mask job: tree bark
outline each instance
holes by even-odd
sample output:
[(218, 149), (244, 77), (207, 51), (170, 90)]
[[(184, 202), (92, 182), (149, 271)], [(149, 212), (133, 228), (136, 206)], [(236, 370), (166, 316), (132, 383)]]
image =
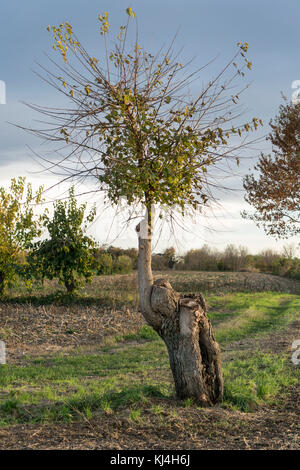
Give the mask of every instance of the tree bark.
[(74, 280), (72, 279), (68, 279), (64, 281), (65, 286), (67, 290), (68, 294), (72, 294), (74, 291), (76, 286)]
[(1, 271), (0, 272), (0, 295), (1, 297), (4, 293), (5, 283), (5, 273)]
[[(210, 406), (222, 400), (223, 394), (223, 380), (221, 364), (221, 354), (218, 344), (214, 338), (210, 321), (207, 316), (205, 301), (201, 294), (197, 296), (193, 294), (180, 297), (172, 288), (169, 282), (163, 279), (159, 279), (153, 282), (151, 266), (151, 228), (149, 231), (149, 221), (146, 217), (136, 228), (139, 238), (138, 276), (140, 300), (140, 310), (148, 324), (155, 329), (166, 344), (169, 355), (170, 365), (173, 375), (176, 393), (179, 399), (191, 398), (202, 406)], [(148, 224), (148, 232), (145, 228), (143, 224)]]

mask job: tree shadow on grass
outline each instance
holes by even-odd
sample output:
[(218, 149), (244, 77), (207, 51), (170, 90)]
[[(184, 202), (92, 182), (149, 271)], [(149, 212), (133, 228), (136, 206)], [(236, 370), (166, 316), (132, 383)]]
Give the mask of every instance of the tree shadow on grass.
[(118, 392), (108, 392), (100, 395), (96, 393), (88, 394), (82, 397), (66, 399), (65, 401), (49, 404), (42, 406), (38, 404), (30, 405), (23, 405), (17, 398), (10, 399), (0, 405), (0, 424), (4, 425), (31, 423), (62, 422), (72, 422), (83, 417), (91, 417), (94, 412), (101, 411), (105, 412), (109, 414), (119, 409), (127, 408), (136, 405), (145, 403), (150, 398), (157, 398), (170, 401), (173, 397), (163, 392), (158, 386), (151, 385), (137, 386), (129, 386)]

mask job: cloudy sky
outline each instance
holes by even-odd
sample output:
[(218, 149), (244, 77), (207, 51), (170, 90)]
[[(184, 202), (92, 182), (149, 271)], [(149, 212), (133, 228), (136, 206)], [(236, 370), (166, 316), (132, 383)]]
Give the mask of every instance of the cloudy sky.
[[(243, 96), (245, 119), (256, 116), (262, 119), (266, 125), (256, 135), (261, 137), (269, 132), (269, 120), (277, 114), (283, 92), (289, 99), (293, 91), (291, 87), (293, 81), (300, 80), (300, 40), (299, 27), (300, 7), (299, 0), (252, 0), (248, 2), (237, 0), (188, 0), (184, 2), (177, 0), (138, 0), (134, 1), (120, 0), (109, 1), (103, 0), (29, 0), (25, 2), (13, 0), (2, 0), (0, 8), (0, 40), (1, 46), (0, 79), (6, 83), (6, 104), (0, 104), (0, 185), (7, 186), (11, 177), (23, 175), (36, 185), (43, 183), (46, 187), (58, 181), (56, 177), (42, 170), (34, 159), (30, 149), (40, 152), (40, 141), (13, 126), (8, 122), (29, 126), (39, 117), (21, 102), (36, 103), (47, 106), (58, 104), (60, 97), (34, 74), (38, 63), (49, 65), (46, 53), (52, 54), (50, 36), (46, 29), (48, 25), (70, 22), (86, 49), (100, 58), (104, 51), (99, 30), (98, 14), (108, 10), (112, 30), (116, 32), (125, 19), (125, 9), (130, 5), (135, 10), (139, 28), (140, 42), (149, 52), (156, 53), (163, 44), (168, 44), (179, 28), (179, 32), (176, 42), (179, 50), (183, 46), (182, 56), (187, 59), (195, 58), (192, 67), (202, 65), (211, 59), (217, 57), (204, 79), (209, 79), (230, 59), (236, 50), (236, 44), (240, 41), (249, 43), (248, 57), (254, 65), (246, 77), (251, 86)], [(173, 244), (181, 251), (198, 247), (207, 242), (213, 247), (221, 249), (229, 243), (247, 246), (252, 253), (268, 247), (280, 250), (285, 241), (278, 242), (267, 236), (252, 223), (241, 218), (240, 211), (247, 207), (243, 199), (242, 175), (255, 165), (255, 159), (248, 158), (226, 185), (232, 187), (234, 191), (218, 194), (220, 205), (197, 221), (185, 221), (186, 232), (176, 227), (176, 240), (170, 238), (168, 230), (163, 231), (155, 249), (159, 251)], [(98, 217), (90, 232), (101, 242), (113, 243), (124, 247), (137, 245), (133, 226), (124, 231), (124, 215), (114, 217), (110, 210), (103, 211), (101, 200), (98, 200)], [(267, 142), (261, 141), (248, 157), (270, 150)], [(66, 187), (56, 187), (52, 197), (62, 194)], [(192, 92), (197, 92), (197, 84), (193, 84)], [(119, 239), (113, 241), (120, 232)], [(288, 241), (296, 243), (296, 239)]]

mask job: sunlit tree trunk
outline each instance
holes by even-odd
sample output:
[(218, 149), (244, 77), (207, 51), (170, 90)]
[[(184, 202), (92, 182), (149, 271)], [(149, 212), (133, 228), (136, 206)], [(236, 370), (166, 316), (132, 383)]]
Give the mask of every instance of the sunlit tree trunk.
[(168, 350), (171, 369), (173, 374), (177, 397), (181, 399), (192, 398), (202, 406), (210, 406), (222, 400), (223, 394), (223, 381), (221, 365), (221, 355), (219, 347), (213, 336), (211, 324), (207, 316), (205, 302), (201, 294), (197, 296), (192, 294), (188, 296), (180, 297), (172, 288), (169, 282), (163, 279), (159, 279), (153, 282), (151, 266), (151, 223), (149, 214), (136, 228), (139, 239), (138, 278), (139, 283), (140, 305), (140, 310), (148, 324), (156, 330), (166, 344)]

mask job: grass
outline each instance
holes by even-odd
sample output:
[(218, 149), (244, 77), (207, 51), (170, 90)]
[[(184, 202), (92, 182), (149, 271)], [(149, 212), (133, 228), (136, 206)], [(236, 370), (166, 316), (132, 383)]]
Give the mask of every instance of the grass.
[[(160, 379), (148, 381), (147, 385), (142, 384), (150, 372), (161, 367), (168, 371), (168, 360), (163, 343), (156, 338), (146, 343), (120, 349), (100, 350), (98, 354), (74, 355), (61, 355), (39, 358), (32, 358), (28, 357), (26, 366), (5, 365), (1, 367), (0, 376), (0, 383), (2, 399), (0, 406), (0, 420), (2, 424), (9, 424), (17, 422), (68, 420), (78, 412), (91, 414), (94, 410), (102, 410), (107, 413), (119, 408), (145, 401), (148, 396), (169, 397), (169, 381), (162, 382)], [(146, 331), (148, 330), (147, 338), (151, 337), (152, 333), (149, 327), (143, 327), (136, 339), (144, 339)], [(123, 338), (123, 344), (127, 340)]]
[(277, 331), (286, 327), (296, 318), (300, 310), (300, 297), (296, 295), (284, 294), (269, 292), (263, 293), (240, 293), (228, 294), (222, 298), (213, 296), (209, 296), (209, 302), (211, 309), (210, 317), (215, 326), (214, 330), (217, 341), (223, 344), (229, 342), (272, 332)]
[(288, 366), (286, 357), (273, 354), (266, 354), (255, 352), (254, 355), (246, 359), (235, 359), (223, 368), (225, 385), (223, 406), (227, 406), (234, 409), (247, 412), (256, 410), (259, 405), (276, 403), (276, 398), (279, 392), (284, 388), (297, 384), (300, 375), (299, 371), (295, 370)]
[[(144, 325), (129, 332), (122, 332), (112, 335), (92, 352), (87, 346), (74, 347), (70, 350), (59, 353), (44, 354), (39, 357), (28, 355), (22, 360), (22, 364), (8, 364), (0, 366), (0, 425), (5, 426), (22, 423), (69, 422), (84, 418), (89, 420), (101, 414), (114, 415), (127, 410), (127, 419), (137, 425), (142, 422), (145, 410), (152, 415), (163, 419), (164, 412), (176, 417), (176, 407), (183, 407), (189, 410), (196, 406), (191, 400), (175, 401), (173, 383), (166, 348), (159, 336), (148, 326)], [(287, 389), (297, 383), (300, 375), (299, 368), (291, 367), (289, 355), (254, 349), (252, 339), (259, 338), (261, 344), (275, 332), (282, 331), (299, 316), (300, 299), (297, 295), (274, 292), (255, 293), (243, 292), (231, 292), (221, 296), (209, 295), (207, 299), (216, 338), (223, 350), (225, 389), (223, 407), (244, 412), (253, 412), (260, 406), (274, 404)], [(127, 277), (123, 279), (116, 278), (117, 285), (125, 287), (119, 290), (120, 299), (124, 293)], [(240, 350), (236, 342), (242, 340), (250, 341), (249, 350)], [(102, 292), (111, 289), (113, 280), (110, 275)]]
[[(146, 405), (151, 397), (159, 397), (163, 402), (174, 399), (174, 393), (166, 349), (162, 341), (152, 329), (145, 325), (134, 334), (115, 336), (111, 345), (102, 348), (95, 354), (62, 354), (38, 358), (28, 357), (25, 366), (9, 365), (2, 366), (0, 376), (1, 397), (0, 414), (0, 421), (2, 425), (24, 422), (72, 421), (82, 413), (89, 418), (96, 412), (114, 413), (116, 410), (134, 405)], [(221, 346), (233, 340), (273, 331), (294, 318), (299, 310), (299, 299), (284, 295), (267, 293), (258, 295), (237, 293), (220, 299), (212, 297), (208, 300), (212, 306), (212, 321), (217, 318), (216, 334)], [(224, 406), (243, 411), (252, 411), (262, 404), (273, 403), (281, 389), (297, 383), (298, 377), (297, 370), (290, 368), (286, 356), (255, 352), (246, 358), (240, 358), (238, 350), (235, 359), (224, 363), (225, 393)], [(134, 410), (130, 410), (130, 419), (138, 421), (141, 415)], [(227, 306), (224, 321), (220, 320), (221, 308)], [(184, 407), (193, 407), (192, 400), (185, 400)]]

